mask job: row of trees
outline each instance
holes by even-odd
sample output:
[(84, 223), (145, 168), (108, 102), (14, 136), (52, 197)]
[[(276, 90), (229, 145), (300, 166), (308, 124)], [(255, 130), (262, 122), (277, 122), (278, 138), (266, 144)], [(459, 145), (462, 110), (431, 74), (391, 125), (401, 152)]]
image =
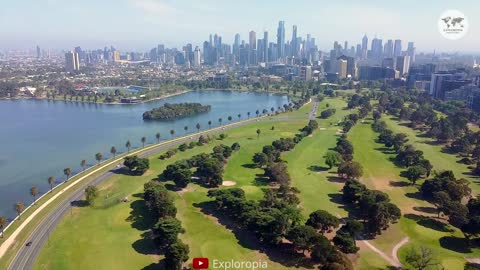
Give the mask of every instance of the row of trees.
[(184, 244), (178, 237), (178, 234), (185, 232), (176, 216), (177, 210), (174, 203), (174, 199), (172, 195), (163, 184), (157, 181), (150, 181), (144, 185), (144, 198), (146, 205), (150, 212), (150, 213), (157, 221), (151, 229), (152, 234), (148, 237), (152, 237), (155, 244), (165, 255), (165, 269), (179, 270), (183, 268), (182, 266), (188, 259), (189, 249), (188, 245)]

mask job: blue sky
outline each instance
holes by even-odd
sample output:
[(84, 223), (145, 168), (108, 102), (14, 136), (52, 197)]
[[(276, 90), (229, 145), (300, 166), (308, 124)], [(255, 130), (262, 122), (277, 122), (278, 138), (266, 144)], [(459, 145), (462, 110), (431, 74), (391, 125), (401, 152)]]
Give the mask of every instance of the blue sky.
[[(304, 36), (308, 33), (315, 37), (320, 48), (325, 50), (331, 48), (334, 41), (343, 42), (348, 39), (350, 45), (359, 43), (365, 32), (372, 39), (375, 35), (385, 40), (398, 38), (407, 41), (415, 41), (417, 50), (422, 51), (480, 51), (480, 18), (477, 13), (480, 8), (480, 1), (474, 0), (404, 0), (390, 1), (366, 0), (362, 1), (348, 0), (337, 1), (309, 0), (244, 0), (238, 1), (220, 0), (5, 0), (0, 9), (0, 48), (30, 48), (37, 44), (44, 48), (68, 49), (78, 45), (84, 48), (96, 48), (111, 44), (122, 50), (145, 50), (160, 43), (173, 47), (179, 47), (188, 42), (198, 45), (208, 38), (209, 33), (219, 33), (223, 38), (224, 42), (233, 43), (234, 33), (240, 33), (242, 39), (248, 40), (248, 31), (253, 30), (258, 33), (268, 30), (271, 41), (276, 39), (276, 28), (279, 20), (286, 20), (287, 39), (291, 38), (291, 26), (296, 23), (300, 35)], [(437, 22), (442, 12), (449, 9), (457, 9), (465, 14), (469, 22), (469, 31), (463, 39), (454, 41), (447, 40), (438, 33)]]

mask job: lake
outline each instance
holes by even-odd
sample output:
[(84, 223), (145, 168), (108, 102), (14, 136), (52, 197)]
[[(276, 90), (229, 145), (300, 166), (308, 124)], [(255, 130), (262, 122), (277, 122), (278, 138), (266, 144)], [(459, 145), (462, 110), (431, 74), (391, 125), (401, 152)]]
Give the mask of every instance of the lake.
[[(0, 216), (15, 217), (14, 205), (15, 201), (22, 201), (27, 205), (33, 202), (28, 190), (33, 186), (37, 186), (42, 194), (50, 189), (47, 180), (49, 176), (55, 176), (58, 182), (64, 181), (63, 168), (70, 167), (74, 173), (80, 171), (80, 161), (85, 159), (89, 165), (95, 164), (94, 154), (102, 151), (104, 158), (110, 157), (110, 146), (116, 146), (118, 154), (126, 151), (125, 144), (128, 139), (134, 148), (141, 146), (141, 137), (145, 136), (149, 144), (156, 142), (155, 133), (160, 132), (164, 140), (172, 138), (169, 132), (173, 128), (177, 135), (185, 135), (184, 127), (189, 126), (188, 133), (196, 131), (195, 125), (199, 122), (203, 129), (208, 128), (208, 121), (212, 120), (212, 127), (218, 126), (218, 118), (223, 118), (223, 124), (228, 122), (227, 117), (231, 115), (236, 122), (238, 113), (242, 114), (242, 119), (246, 118), (249, 111), (255, 117), (255, 111), (279, 107), (290, 102), (289, 97), (253, 92), (219, 91), (193, 91), (187, 93), (146, 103), (130, 105), (112, 105), (40, 100), (0, 100)], [(142, 118), (143, 112), (167, 103), (198, 102), (212, 107), (210, 112), (173, 121), (164, 122), (144, 122)]]

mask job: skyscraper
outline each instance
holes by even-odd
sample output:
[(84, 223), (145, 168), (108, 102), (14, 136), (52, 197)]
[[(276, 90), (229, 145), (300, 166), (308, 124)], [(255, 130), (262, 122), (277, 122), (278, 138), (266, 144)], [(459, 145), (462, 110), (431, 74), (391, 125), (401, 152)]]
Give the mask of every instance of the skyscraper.
[(410, 62), (413, 63), (415, 62), (415, 58), (416, 48), (414, 47), (414, 43), (412, 42), (408, 42), (407, 54), (410, 58)]
[(385, 45), (384, 53), (384, 57), (390, 58), (393, 57), (393, 42), (390, 38)]
[(252, 50), (257, 49), (256, 40), (257, 42), (256, 37), (256, 32), (254, 31), (250, 31), (249, 34), (249, 41), (250, 49)]
[(382, 57), (383, 51), (382, 40), (377, 38), (375, 38), (372, 40), (371, 49), (371, 57), (374, 59), (381, 59)]
[(367, 56), (368, 48), (368, 38), (365, 33), (365, 35), (362, 39), (362, 48), (361, 46), (362, 52), (362, 57), (364, 60)]
[(41, 57), (41, 50), (39, 46), (37, 44), (36, 49), (36, 56), (39, 60)]
[(396, 41), (395, 39), (394, 50), (394, 55), (395, 57), (403, 55), (402, 54), (402, 43), (401, 45), (402, 41), (398, 39)]
[(65, 68), (67, 72), (73, 72), (79, 70), (80, 66), (80, 62), (78, 53), (74, 52), (70, 51), (72, 52), (67, 52), (65, 55)]
[(193, 64), (194, 67), (197, 68), (201, 67), (201, 52), (198, 46), (197, 46), (194, 51)]
[(285, 57), (285, 22), (283, 21), (279, 21), (279, 23), (277, 31), (277, 57), (281, 59), (284, 59)]
[(269, 45), (268, 40), (268, 32), (266, 31), (264, 31), (263, 48), (264, 52), (263, 53), (263, 61), (266, 63), (270, 62), (269, 61), (268, 49)]
[(410, 65), (410, 57), (408, 56), (397, 56), (396, 59), (396, 70), (399, 71), (400, 75), (404, 75), (404, 74), (408, 73), (408, 72)]
[(298, 50), (297, 33), (297, 26), (295, 25), (293, 25), (292, 36), (291, 45), (291, 49), (290, 56), (295, 57), (299, 56), (298, 55)]

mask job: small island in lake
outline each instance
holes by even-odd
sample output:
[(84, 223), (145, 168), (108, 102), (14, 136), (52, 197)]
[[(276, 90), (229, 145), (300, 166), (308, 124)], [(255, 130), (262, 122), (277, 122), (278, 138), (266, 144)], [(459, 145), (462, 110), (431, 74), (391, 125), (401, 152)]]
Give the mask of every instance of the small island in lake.
[(203, 105), (199, 103), (182, 103), (174, 104), (166, 103), (161, 107), (152, 109), (143, 113), (143, 120), (173, 120), (201, 113), (207, 112), (211, 110), (211, 105)]

